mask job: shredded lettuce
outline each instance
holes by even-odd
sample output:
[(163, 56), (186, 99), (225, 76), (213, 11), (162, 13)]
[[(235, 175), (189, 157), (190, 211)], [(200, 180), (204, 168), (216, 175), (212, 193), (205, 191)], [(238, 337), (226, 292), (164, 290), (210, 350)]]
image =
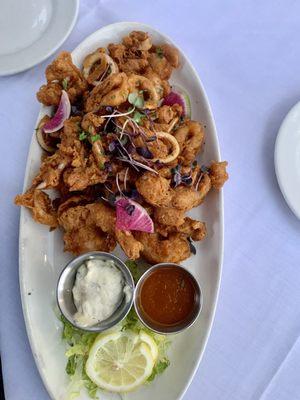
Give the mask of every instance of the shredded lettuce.
[[(65, 354), (67, 358), (66, 371), (70, 378), (69, 393), (68, 400), (72, 400), (79, 396), (81, 389), (85, 388), (91, 399), (98, 399), (99, 389), (90, 379), (85, 372), (85, 365), (91, 348), (97, 336), (101, 334), (87, 332), (76, 328), (71, 324), (61, 315), (61, 320), (63, 324), (62, 338), (67, 345), (67, 350)], [(170, 342), (167, 336), (155, 333), (143, 325), (139, 319), (133, 307), (125, 318), (116, 329), (126, 330), (130, 330), (137, 333), (142, 330), (152, 337), (158, 347), (158, 358), (153, 369), (152, 373), (148, 379), (147, 384), (151, 382), (169, 366), (170, 362), (167, 357), (167, 352)], [(138, 265), (135, 261), (129, 260), (125, 263), (130, 270), (136, 283), (147, 266), (145, 265)]]
[(149, 264), (140, 262), (138, 263), (133, 260), (129, 260), (129, 258), (125, 263), (126, 265), (129, 269), (132, 275), (135, 282), (136, 283), (145, 271), (148, 267), (149, 269)]
[(75, 398), (80, 394), (80, 390), (84, 387), (92, 399), (97, 399), (97, 393), (98, 387), (90, 380), (85, 371), (85, 365), (88, 357), (89, 351), (97, 335), (97, 334), (79, 330), (72, 325), (61, 315), (61, 320), (63, 324), (62, 339), (67, 342), (68, 348), (66, 352), (66, 357), (68, 358), (65, 370), (70, 377), (69, 394), (69, 399), (71, 400)]

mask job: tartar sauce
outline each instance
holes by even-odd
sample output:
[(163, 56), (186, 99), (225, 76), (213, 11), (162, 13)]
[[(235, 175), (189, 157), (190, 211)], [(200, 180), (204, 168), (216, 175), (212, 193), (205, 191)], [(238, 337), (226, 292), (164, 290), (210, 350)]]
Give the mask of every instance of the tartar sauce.
[(110, 317), (119, 306), (124, 296), (127, 296), (129, 288), (125, 282), (122, 273), (115, 265), (113, 260), (92, 259), (87, 261), (79, 267), (76, 276), (75, 283), (72, 290), (74, 302), (77, 310), (74, 316), (75, 321), (80, 325), (85, 327), (92, 326)]

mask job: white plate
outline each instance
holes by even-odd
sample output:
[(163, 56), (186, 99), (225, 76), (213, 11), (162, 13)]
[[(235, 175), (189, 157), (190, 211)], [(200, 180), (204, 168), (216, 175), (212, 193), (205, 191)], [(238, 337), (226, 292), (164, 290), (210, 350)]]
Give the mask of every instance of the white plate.
[(300, 101), (291, 109), (283, 121), (278, 133), (275, 146), (275, 156), (274, 156), (276, 176), (282, 193), (287, 203), (296, 216), (300, 219)]
[[(61, 340), (61, 325), (56, 316), (55, 289), (58, 277), (62, 269), (71, 256), (63, 252), (62, 234), (57, 230), (50, 233), (48, 228), (34, 222), (28, 210), (23, 208), (21, 212), (20, 231), (20, 281), (23, 309), (28, 335), (37, 366), (47, 390), (53, 399), (64, 400), (69, 378), (65, 375), (65, 347)], [(210, 330), (214, 315), (220, 282), (223, 247), (223, 211), (222, 192), (213, 191), (209, 194), (207, 199), (201, 207), (193, 210), (192, 215), (207, 222), (208, 236), (201, 244), (197, 244), (197, 255), (182, 263), (195, 275), (201, 285), (204, 299), (202, 311), (198, 320), (190, 329), (174, 337), (169, 353), (171, 364), (167, 370), (151, 384), (141, 388), (136, 392), (126, 395), (126, 399), (139, 400), (151, 400), (155, 399), (172, 400), (181, 399), (191, 381), (202, 356)], [(182, 67), (172, 75), (172, 81), (185, 88), (191, 97), (192, 113), (193, 118), (202, 121), (206, 127), (206, 147), (201, 159), (203, 163), (220, 159), (217, 135), (211, 111), (203, 88), (195, 70), (181, 51)], [(111, 42), (119, 42), (123, 36), (134, 30), (142, 30), (150, 33), (155, 43), (172, 42), (167, 37), (146, 25), (138, 23), (127, 23), (123, 22), (104, 27), (84, 40), (72, 53), (74, 62), (79, 66), (86, 55), (101, 46), (105, 46)], [(29, 186), (40, 165), (41, 151), (34, 134), (28, 157), (24, 189)], [(101, 399), (120, 399), (116, 394), (101, 394)], [(46, 109), (42, 107), (38, 120), (44, 115)], [(79, 398), (84, 399), (89, 398), (84, 394)]]
[(0, 76), (8, 75), (23, 71), (41, 62), (54, 53), (65, 40), (73, 29), (78, 14), (79, 0), (0, 0)]

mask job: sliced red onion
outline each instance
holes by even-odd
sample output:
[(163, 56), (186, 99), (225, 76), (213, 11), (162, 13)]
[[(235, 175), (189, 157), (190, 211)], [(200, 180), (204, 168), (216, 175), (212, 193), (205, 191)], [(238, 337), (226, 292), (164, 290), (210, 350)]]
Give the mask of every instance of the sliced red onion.
[(68, 95), (66, 91), (62, 90), (62, 93), (59, 105), (55, 114), (43, 127), (44, 132), (48, 133), (55, 132), (62, 128), (65, 120), (69, 118), (71, 111), (71, 106)]
[(187, 93), (183, 89), (178, 87), (178, 86), (173, 85), (175, 86), (172, 86), (172, 90), (164, 99), (162, 103), (162, 105), (166, 105), (171, 106), (175, 104), (179, 104), (182, 108), (182, 115), (185, 117), (191, 118), (191, 106), (190, 99)]
[(121, 230), (130, 231), (140, 231), (150, 233), (154, 233), (154, 226), (153, 222), (151, 218), (145, 209), (138, 203), (132, 200), (125, 198), (119, 198), (116, 202), (116, 227)]

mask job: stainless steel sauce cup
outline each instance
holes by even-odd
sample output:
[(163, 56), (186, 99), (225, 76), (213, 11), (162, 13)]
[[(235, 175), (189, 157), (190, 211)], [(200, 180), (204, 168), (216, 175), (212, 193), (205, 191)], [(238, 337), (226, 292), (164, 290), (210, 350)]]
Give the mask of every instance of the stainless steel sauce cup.
[[(191, 326), (195, 322), (201, 311), (202, 305), (202, 294), (200, 286), (195, 278), (188, 270), (181, 266), (177, 264), (171, 263), (161, 263), (155, 265), (151, 267), (142, 275), (137, 284), (135, 289), (134, 300), (134, 304), (135, 310), (138, 316), (144, 325), (150, 329), (158, 333), (165, 334), (172, 334), (181, 332)], [(140, 300), (140, 295), (142, 287), (144, 283), (151, 274), (156, 270), (165, 268), (168, 267), (176, 268), (182, 271), (189, 276), (192, 282), (194, 289), (195, 293), (194, 298), (194, 304), (190, 314), (183, 320), (178, 323), (174, 324), (165, 324), (159, 323), (150, 318), (146, 314), (143, 310)]]
[[(112, 254), (104, 252), (94, 251), (79, 256), (70, 261), (63, 270), (58, 281), (56, 295), (57, 293), (57, 302), (61, 312), (66, 319), (74, 326), (80, 329), (92, 332), (101, 332), (112, 327), (124, 319), (130, 310), (133, 303), (134, 293), (134, 283), (132, 275), (127, 266), (117, 257)], [(119, 306), (110, 317), (90, 327), (85, 327), (78, 325), (74, 319), (74, 315), (77, 310), (74, 303), (72, 291), (75, 281), (77, 270), (84, 262), (92, 259), (109, 260), (113, 260), (115, 265), (122, 273), (124, 278), (124, 281), (129, 287), (130, 296), (124, 296)]]

